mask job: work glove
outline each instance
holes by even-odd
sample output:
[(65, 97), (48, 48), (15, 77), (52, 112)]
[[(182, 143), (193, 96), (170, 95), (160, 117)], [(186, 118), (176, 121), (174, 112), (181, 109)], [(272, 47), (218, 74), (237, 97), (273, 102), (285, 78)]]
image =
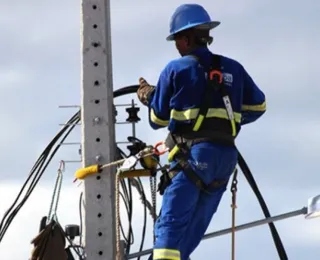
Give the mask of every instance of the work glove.
[(154, 87), (149, 84), (143, 77), (139, 78), (139, 84), (140, 86), (138, 90), (137, 91), (137, 95), (140, 102), (146, 106), (148, 106), (149, 102), (149, 99), (154, 90)]

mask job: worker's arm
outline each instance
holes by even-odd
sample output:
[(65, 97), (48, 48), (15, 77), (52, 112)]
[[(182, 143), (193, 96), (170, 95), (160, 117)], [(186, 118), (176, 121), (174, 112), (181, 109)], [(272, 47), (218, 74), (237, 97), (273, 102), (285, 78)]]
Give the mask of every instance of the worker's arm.
[(265, 95), (259, 88), (245, 69), (243, 69), (244, 75), (243, 73), (244, 79), (243, 101), (242, 110), (242, 120), (241, 125), (248, 124), (254, 122), (264, 114), (266, 110), (266, 100)]
[(172, 76), (170, 62), (161, 73), (158, 81), (154, 91), (150, 97), (149, 102), (149, 121), (150, 125), (153, 129), (157, 129), (167, 127), (169, 123), (170, 117), (170, 102), (172, 94), (172, 80), (171, 82)]

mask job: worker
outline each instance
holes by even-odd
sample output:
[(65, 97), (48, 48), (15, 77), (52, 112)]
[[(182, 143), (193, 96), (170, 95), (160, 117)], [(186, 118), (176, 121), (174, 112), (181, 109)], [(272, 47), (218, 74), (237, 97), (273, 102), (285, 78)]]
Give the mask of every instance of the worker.
[(177, 49), (181, 56), (169, 62), (162, 71), (156, 86), (151, 86), (144, 77), (139, 79), (140, 86), (137, 92), (139, 100), (149, 108), (149, 123), (154, 130), (167, 127), (169, 133), (166, 142), (170, 150), (168, 157), (170, 164), (170, 169), (163, 192), (162, 206), (160, 214), (155, 225), (155, 241), (152, 254), (149, 259), (166, 260), (188, 260), (190, 255), (198, 246), (210, 223), (213, 216), (217, 210), (230, 178), (237, 165), (238, 155), (235, 140), (238, 135), (242, 125), (252, 123), (262, 116), (266, 110), (266, 103), (265, 96), (242, 65), (235, 60), (224, 56), (212, 53), (208, 48), (214, 39), (210, 36), (210, 30), (220, 25), (220, 21), (212, 21), (206, 10), (198, 4), (183, 4), (176, 9), (170, 21), (170, 34), (167, 38), (168, 41), (174, 41)]

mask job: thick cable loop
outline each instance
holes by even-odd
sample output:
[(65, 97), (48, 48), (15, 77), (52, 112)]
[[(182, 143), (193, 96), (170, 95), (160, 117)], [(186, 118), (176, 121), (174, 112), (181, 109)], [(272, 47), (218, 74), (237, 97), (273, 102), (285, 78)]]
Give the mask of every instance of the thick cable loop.
[[(44, 150), (37, 160), (35, 164), (32, 168), (23, 185), (12, 204), (7, 210), (0, 221), (0, 242), (1, 242), (13, 220), (28, 199), (55, 155), (61, 146), (61, 145), (75, 127), (80, 121), (80, 111), (78, 111), (66, 122), (62, 128)], [(146, 198), (139, 178), (134, 179), (128, 179), (128, 191), (125, 189), (126, 185), (124, 180), (120, 180), (124, 194), (123, 196), (128, 213), (129, 223), (129, 232), (128, 237), (133, 237), (133, 234), (131, 226), (132, 210), (132, 199), (131, 186), (136, 187), (141, 197)], [(238, 163), (245, 177), (249, 183), (257, 198), (265, 216), (270, 218), (270, 214), (266, 204), (260, 192), (252, 174), (241, 154), (239, 152), (239, 158)], [(273, 223), (269, 223), (270, 230), (280, 258), (282, 260), (287, 260), (288, 258), (279, 235)], [(136, 92), (139, 86), (138, 85), (134, 85), (115, 90), (113, 94), (114, 98), (134, 93)], [(130, 253), (130, 247), (131, 243), (126, 243), (126, 254)], [(150, 203), (145, 199), (143, 205), (150, 210)], [(140, 251), (142, 250), (144, 238), (144, 232), (140, 247)], [(144, 227), (147, 225), (144, 222)], [(25, 192), (25, 195), (21, 195)], [(127, 156), (122, 156), (123, 158)]]
[[(42, 177), (45, 171), (62, 144), (70, 134), (75, 127), (80, 123), (80, 111), (78, 111), (64, 124), (62, 128), (44, 150), (37, 160), (35, 164), (30, 171), (30, 172), (17, 196), (5, 213), (0, 221), (0, 242), (1, 242), (11, 223), (25, 203)], [(133, 234), (131, 225), (132, 217), (132, 186), (136, 187), (141, 197), (144, 196), (144, 190), (134, 185), (139, 178), (135, 179), (130, 179), (126, 185), (125, 180), (119, 180), (122, 185), (122, 189), (124, 193), (123, 197), (128, 212), (129, 224), (128, 236), (131, 242), (126, 244), (126, 253), (130, 253), (130, 246), (133, 242)], [(114, 98), (134, 93), (136, 92), (139, 86), (137, 85), (134, 85), (114, 90)], [(146, 200), (143, 204), (145, 208), (150, 207)], [(144, 236), (141, 241), (140, 248), (142, 251)], [(54, 207), (53, 203), (50, 211), (52, 212)], [(121, 157), (125, 158), (126, 156), (122, 153)], [(25, 192), (25, 195), (21, 195)], [(58, 195), (57, 191), (55, 195)]]

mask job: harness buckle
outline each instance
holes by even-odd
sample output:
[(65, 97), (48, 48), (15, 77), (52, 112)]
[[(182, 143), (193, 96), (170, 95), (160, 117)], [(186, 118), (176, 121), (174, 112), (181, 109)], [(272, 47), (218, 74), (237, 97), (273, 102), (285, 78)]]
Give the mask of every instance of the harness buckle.
[[(169, 148), (165, 146), (167, 145), (166, 144), (165, 141), (161, 141), (157, 143), (154, 147), (154, 154), (159, 156), (165, 154), (168, 150), (169, 152)], [(162, 147), (162, 150), (159, 150), (159, 147)]]

